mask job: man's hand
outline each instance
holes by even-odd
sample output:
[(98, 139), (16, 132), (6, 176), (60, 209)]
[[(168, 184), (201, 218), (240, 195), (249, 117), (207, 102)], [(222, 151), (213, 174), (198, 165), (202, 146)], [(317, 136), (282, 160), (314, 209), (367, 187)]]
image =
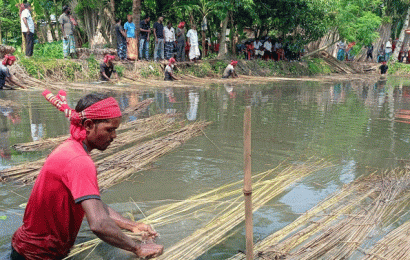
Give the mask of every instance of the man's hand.
[(144, 259), (148, 259), (152, 258), (157, 257), (163, 253), (163, 247), (162, 245), (158, 245), (154, 243), (148, 243), (146, 244), (141, 244), (137, 246), (135, 251), (134, 253), (139, 257)]
[(135, 222), (135, 226), (131, 230), (133, 233), (140, 234), (142, 233), (142, 238), (143, 240), (152, 239), (158, 236), (158, 233), (153, 229), (151, 225), (148, 225), (143, 223)]

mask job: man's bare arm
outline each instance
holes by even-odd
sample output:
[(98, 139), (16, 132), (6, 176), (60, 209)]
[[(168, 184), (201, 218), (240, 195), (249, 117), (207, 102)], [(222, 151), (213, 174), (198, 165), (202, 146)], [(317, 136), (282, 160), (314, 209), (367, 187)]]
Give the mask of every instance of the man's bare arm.
[(89, 199), (81, 202), (81, 204), (84, 210), (91, 230), (100, 238), (104, 241), (112, 245), (123, 249), (128, 251), (135, 252), (139, 245), (129, 237), (125, 235), (114, 221), (109, 215), (107, 210), (105, 209), (102, 201), (97, 199)]
[(129, 237), (122, 232), (119, 227), (109, 215), (109, 211), (104, 207), (104, 203), (100, 200), (96, 199), (87, 199), (89, 200), (82, 201), (81, 204), (85, 212), (90, 228), (99, 238), (108, 243), (112, 245), (134, 253), (138, 256), (142, 258), (151, 258), (156, 257), (162, 254), (163, 250), (163, 246), (155, 244), (156, 243), (139, 244), (134, 241)]
[(22, 85), (16, 81), (13, 75), (10, 75), (12, 76), (6, 78), (6, 80), (7, 82), (20, 87), (24, 89), (28, 88)]
[(134, 232), (140, 231), (141, 232), (146, 232), (148, 236), (149, 237), (153, 238), (159, 235), (155, 232), (150, 226), (143, 223), (139, 222), (132, 221), (124, 217), (120, 214), (107, 205), (105, 203), (104, 205), (105, 209), (107, 210), (110, 217), (110, 218), (114, 220), (117, 225), (121, 228)]

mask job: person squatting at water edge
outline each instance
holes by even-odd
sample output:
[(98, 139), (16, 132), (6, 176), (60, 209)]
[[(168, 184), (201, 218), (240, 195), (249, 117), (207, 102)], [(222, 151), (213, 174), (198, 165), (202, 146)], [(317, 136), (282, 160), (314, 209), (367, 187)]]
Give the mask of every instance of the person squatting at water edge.
[(100, 64), (100, 79), (103, 81), (110, 81), (110, 78), (112, 74), (113, 72), (117, 81), (119, 78), (118, 74), (115, 69), (112, 61), (115, 59), (115, 56), (107, 54), (104, 58), (103, 63)]
[(235, 73), (235, 68), (238, 62), (239, 61), (232, 60), (230, 64), (225, 68), (222, 78), (230, 78), (228, 77), (237, 78), (238, 76), (236, 72)]
[[(5, 87), (5, 83), (6, 83), (18, 86), (24, 89), (26, 89), (26, 87), (22, 85), (15, 81), (13, 74), (12, 76), (7, 66), (12, 66), (14, 63), (16, 59), (15, 56), (6, 54), (1, 64), (0, 65), (0, 90), (1, 90)], [(14, 88), (7, 86), (9, 88), (14, 89)]]
[(173, 71), (174, 65), (176, 62), (177, 61), (173, 58), (171, 58), (169, 59), (169, 63), (166, 67), (164, 73), (165, 73), (165, 77), (164, 80), (166, 81), (168, 81), (179, 80), (174, 76)]
[[(43, 94), (46, 99), (61, 111), (70, 119), (70, 138), (57, 147), (47, 158), (35, 183), (28, 201), (23, 220), (23, 224), (14, 234), (12, 238), (12, 246), (11, 259), (42, 260), (62, 259), (67, 256), (75, 241), (84, 217), (86, 216), (90, 229), (102, 240), (116, 247), (129, 251), (142, 258), (150, 258), (160, 256), (163, 251), (163, 246), (154, 243), (153, 239), (158, 236), (151, 226), (127, 219), (102, 202), (97, 179), (97, 169), (89, 154), (94, 148), (104, 152), (116, 137), (116, 130), (120, 124), (122, 115), (117, 101), (112, 97), (97, 93), (89, 94), (78, 101), (75, 111), (67, 105), (66, 94), (62, 89), (56, 97), (47, 89)], [(143, 239), (149, 242), (140, 244), (133, 240), (122, 232), (121, 228), (143, 235)]]
[(379, 69), (381, 76), (382, 77), (384, 78), (385, 77), (387, 73), (388, 67), (385, 60), (384, 62), (383, 60), (381, 67), (380, 65)]

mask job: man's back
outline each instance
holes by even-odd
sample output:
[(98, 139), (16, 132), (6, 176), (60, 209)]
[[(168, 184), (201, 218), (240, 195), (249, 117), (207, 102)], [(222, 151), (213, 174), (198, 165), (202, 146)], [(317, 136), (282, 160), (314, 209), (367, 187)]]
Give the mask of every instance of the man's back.
[(95, 166), (91, 158), (87, 153), (81, 143), (70, 138), (54, 150), (47, 159), (37, 179), (28, 202), (23, 221), (23, 226), (18, 229), (14, 235), (12, 241), (13, 248), (27, 259), (55, 259), (62, 258), (67, 255), (75, 240), (84, 217), (84, 211), (80, 203), (83, 199), (95, 198), (99, 198), (100, 192), (98, 187)]

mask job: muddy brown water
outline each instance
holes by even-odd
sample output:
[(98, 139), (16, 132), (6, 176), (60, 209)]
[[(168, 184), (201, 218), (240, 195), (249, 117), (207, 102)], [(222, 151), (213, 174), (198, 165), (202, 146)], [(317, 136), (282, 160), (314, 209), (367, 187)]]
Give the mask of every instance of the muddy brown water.
[[(215, 122), (205, 130), (206, 135), (192, 139), (179, 148), (156, 161), (153, 168), (136, 174), (132, 180), (114, 186), (102, 195), (103, 201), (123, 213), (136, 210), (130, 199), (137, 202), (143, 212), (170, 201), (180, 200), (242, 178), (243, 172), (243, 154), (242, 133), (244, 107), (250, 104), (252, 108), (252, 172), (257, 173), (273, 168), (285, 159), (296, 161), (303, 156), (315, 156), (332, 160), (337, 165), (330, 171), (324, 171), (313, 174), (288, 189), (254, 214), (254, 236), (257, 241), (282, 228), (345, 184), (351, 182), (371, 169), (386, 169), (397, 166), (409, 158), (410, 140), (410, 125), (394, 121), (394, 114), (397, 109), (410, 109), (410, 85), (382, 81), (375, 84), (350, 82), (326, 84), (315, 82), (277, 82), (264, 85), (213, 85), (207, 88), (153, 88), (132, 92), (122, 92), (120, 88), (113, 87), (113, 93), (123, 109), (147, 98), (154, 98), (154, 102), (146, 111), (123, 119), (132, 120), (160, 113), (181, 113), (187, 121), (206, 120)], [(39, 91), (1, 91), (0, 99), (18, 102), (19, 107), (0, 107), (0, 169), (43, 157), (51, 151), (20, 153), (12, 150), (9, 145), (67, 134), (69, 125), (63, 115), (46, 102)], [(10, 241), (13, 233), (21, 224), (24, 211), (20, 206), (30, 196), (31, 186), (24, 186), (14, 183), (0, 183), (0, 259), (7, 259), (10, 249)], [(238, 226), (231, 237), (197, 259), (225, 259), (244, 249), (245, 245), (243, 226)], [(194, 231), (200, 221), (182, 223), (156, 228), (162, 234), (158, 242), (169, 247)], [(132, 256), (103, 243), (89, 255), (87, 259), (126, 259)], [(69, 92), (70, 105), (75, 106), (76, 101), (87, 92), (81, 91)], [(85, 223), (77, 241), (85, 241), (91, 235)], [(84, 259), (88, 252), (75, 258)]]

